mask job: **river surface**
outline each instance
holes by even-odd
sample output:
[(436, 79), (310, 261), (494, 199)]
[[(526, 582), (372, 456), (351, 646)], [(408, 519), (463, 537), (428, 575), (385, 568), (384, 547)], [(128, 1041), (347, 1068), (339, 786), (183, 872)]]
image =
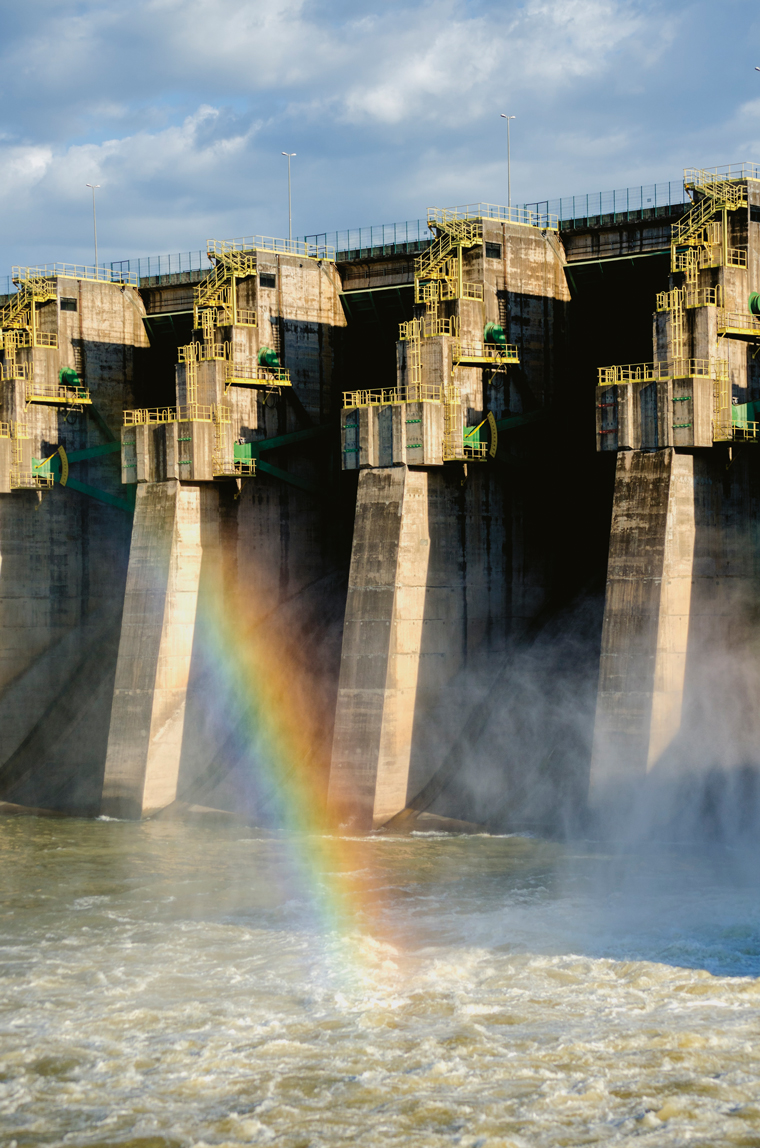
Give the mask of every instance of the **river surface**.
[[(673, 848), (616, 854), (592, 843), (561, 845), (524, 837), (422, 836), (353, 840), (330, 852), (324, 841), (210, 824), (87, 822), (19, 818), (0, 821), (0, 1144), (158, 1148), (269, 1143), (283, 1148), (334, 1145), (494, 1148), (599, 1144), (760, 1145), (760, 901), (755, 862), (732, 853)], [(344, 888), (350, 889), (348, 918), (334, 907)]]

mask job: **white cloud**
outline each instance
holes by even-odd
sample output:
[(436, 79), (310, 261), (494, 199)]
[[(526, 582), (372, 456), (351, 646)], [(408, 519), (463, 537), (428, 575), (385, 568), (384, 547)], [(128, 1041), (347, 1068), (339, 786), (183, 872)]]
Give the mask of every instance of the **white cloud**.
[[(111, 244), (114, 255), (201, 246), (207, 237), (262, 232), (283, 235), (287, 226), (283, 150), (295, 151), (293, 196), (296, 232), (420, 216), (429, 204), (506, 199), (506, 148), (500, 110), (514, 113), (512, 171), (515, 199), (525, 200), (677, 177), (682, 163), (719, 161), (760, 148), (760, 101), (754, 98), (758, 76), (741, 54), (751, 52), (752, 27), (741, 45), (705, 0), (496, 0), (386, 0), (381, 4), (356, 4), (355, 0), (131, 0), (80, 0), (74, 8), (40, 0), (14, 9), (15, 28), (0, 43), (0, 86), (5, 116), (0, 142), (0, 204), (4, 243), (0, 263), (51, 257), (53, 248), (89, 243), (85, 182), (99, 182), (104, 251)], [(693, 78), (708, 71), (716, 81), (707, 89)], [(721, 50), (731, 62), (728, 73), (718, 75)]]
[(47, 146), (4, 146), (0, 142), (0, 204), (5, 198), (6, 204), (12, 202), (14, 198), (26, 193), (43, 179), (53, 162), (53, 150)]

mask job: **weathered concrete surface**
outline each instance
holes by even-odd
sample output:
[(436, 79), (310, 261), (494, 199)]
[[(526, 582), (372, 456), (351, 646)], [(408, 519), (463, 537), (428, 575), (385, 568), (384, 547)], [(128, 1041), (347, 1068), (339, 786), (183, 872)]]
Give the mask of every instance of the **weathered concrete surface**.
[(522, 585), (526, 555), (517, 503), (511, 522), (499, 481), (478, 467), (465, 479), (463, 469), (427, 470), (394, 467), (365, 470), (360, 474), (328, 800), (338, 816), (364, 829), (388, 821), (426, 784), (439, 763), (434, 730), (445, 728), (453, 733), (463, 719), (462, 698), (450, 685), (472, 656), (500, 661), (511, 631), (519, 631), (545, 600), (546, 582), (541, 583), (540, 562), (531, 570), (530, 585)]
[(218, 492), (215, 488), (171, 482), (140, 485), (137, 498), (102, 795), (102, 812), (117, 816), (142, 816), (171, 803), (176, 798), (189, 676), (202, 564), (218, 560), (219, 542)]
[[(0, 796), (20, 803), (92, 812), (98, 809), (129, 547), (130, 521), (125, 511), (56, 484), (53, 490), (0, 493)], [(39, 331), (57, 336), (58, 347), (20, 348), (16, 361), (34, 364), (36, 381), (55, 385), (60, 368), (73, 367), (91, 394), (97, 420), (89, 407), (79, 410), (43, 403), (26, 404), (23, 381), (5, 382), (1, 388), (0, 421), (22, 421), (29, 437), (22, 442), (25, 466), (31, 468), (31, 458), (46, 459), (62, 445), (68, 454), (106, 443), (105, 427), (118, 438), (123, 407), (133, 405), (135, 388), (141, 384), (148, 344), (142, 324), (142, 305), (135, 290), (114, 284), (58, 279), (56, 298), (38, 307)], [(120, 498), (124, 496), (115, 453), (71, 464), (70, 478)], [(0, 450), (0, 465), (7, 466), (10, 452)]]
[(597, 714), (591, 775), (591, 802), (599, 807), (620, 798), (621, 792), (652, 774), (680, 764), (697, 773), (718, 764), (735, 767), (760, 762), (755, 740), (759, 725), (748, 697), (758, 673), (756, 596), (760, 565), (757, 534), (758, 472), (752, 446), (700, 454), (685, 454), (672, 450), (657, 452), (624, 452), (619, 455), (611, 535)]
[(596, 728), (591, 777), (592, 792), (603, 786), (609, 777), (644, 773), (677, 730), (680, 722), (694, 539), (693, 480), (693, 456), (676, 454), (672, 449), (659, 452), (621, 452), (618, 457), (607, 582)]
[(364, 827), (381, 824), (405, 806), (422, 643), (430, 541), (427, 518), (427, 472), (392, 467), (362, 472), (359, 482), (353, 548), (346, 612), (329, 795), (329, 804)]

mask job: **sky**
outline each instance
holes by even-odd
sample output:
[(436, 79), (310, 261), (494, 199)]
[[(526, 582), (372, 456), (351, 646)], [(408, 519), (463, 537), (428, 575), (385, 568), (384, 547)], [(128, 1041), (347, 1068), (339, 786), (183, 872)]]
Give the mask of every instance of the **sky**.
[(760, 8), (755, 0), (659, 0), (451, 0), (367, 3), (358, 0), (188, 0), (0, 0), (0, 282), (14, 264), (93, 261), (92, 200), (86, 184), (96, 182), (100, 262), (205, 248), (206, 241), (256, 234), (288, 236), (286, 151), (297, 153), (292, 162), (293, 236), (425, 217), (428, 206), (507, 201), (506, 111), (511, 115), (513, 203), (679, 179), (683, 168), (760, 159)]

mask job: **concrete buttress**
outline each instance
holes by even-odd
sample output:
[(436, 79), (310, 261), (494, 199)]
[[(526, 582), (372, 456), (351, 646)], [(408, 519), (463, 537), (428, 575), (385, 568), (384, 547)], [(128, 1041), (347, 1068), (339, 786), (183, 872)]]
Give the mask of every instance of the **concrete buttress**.
[(592, 792), (599, 789), (615, 775), (622, 777), (640, 776), (652, 768), (680, 728), (689, 622), (695, 528), (694, 505), (694, 457), (670, 449), (657, 452), (621, 452), (618, 457), (610, 546), (597, 713), (591, 779)]
[(219, 554), (218, 489), (205, 484), (191, 485), (171, 481), (140, 484), (138, 489), (103, 787), (102, 812), (116, 816), (139, 817), (170, 804), (177, 795), (187, 692), (202, 571), (213, 565)]
[(330, 804), (365, 827), (380, 824), (404, 807), (408, 785), (429, 556), (427, 473), (399, 466), (361, 472), (358, 489), (355, 528), (346, 610), (329, 795)]
[(621, 452), (618, 456), (610, 545), (597, 710), (591, 771), (591, 803), (598, 808), (621, 807), (621, 794), (646, 779), (653, 781), (675, 770), (736, 769), (758, 764), (756, 708), (751, 700), (757, 687), (757, 631), (756, 590), (760, 569), (756, 521), (760, 475), (751, 451), (683, 453), (668, 449), (656, 452)]

